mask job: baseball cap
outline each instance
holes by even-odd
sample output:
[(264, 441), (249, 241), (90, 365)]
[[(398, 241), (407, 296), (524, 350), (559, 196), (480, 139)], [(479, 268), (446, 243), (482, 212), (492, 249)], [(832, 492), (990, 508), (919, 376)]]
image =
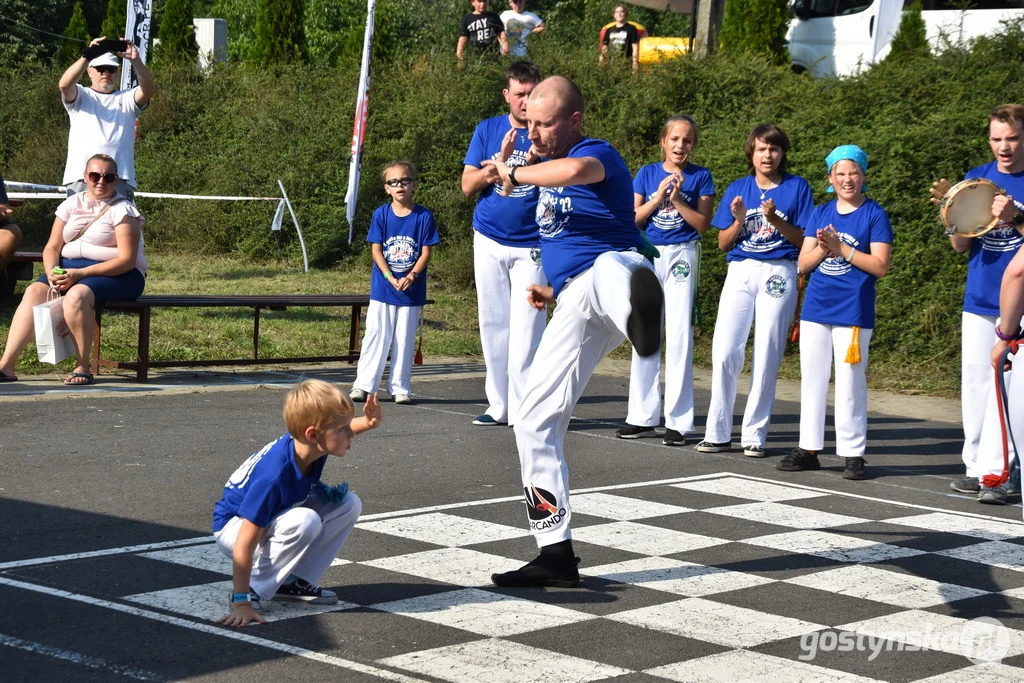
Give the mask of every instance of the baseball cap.
[(118, 67), (120, 66), (120, 59), (113, 54), (108, 52), (94, 59), (89, 62), (89, 67), (109, 66)]

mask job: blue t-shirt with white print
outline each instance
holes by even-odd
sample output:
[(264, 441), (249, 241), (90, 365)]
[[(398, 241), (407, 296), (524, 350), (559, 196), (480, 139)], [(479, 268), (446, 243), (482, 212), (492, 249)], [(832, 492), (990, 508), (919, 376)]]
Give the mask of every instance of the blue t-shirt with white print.
[(603, 252), (638, 250), (644, 247), (640, 231), (636, 229), (631, 175), (623, 159), (610, 143), (603, 140), (583, 138), (567, 152), (566, 158), (595, 158), (604, 166), (605, 178), (599, 183), (551, 188), (541, 188), (536, 213), (536, 221), (540, 231), (542, 266), (556, 297), (567, 280), (587, 270)]
[[(502, 183), (497, 183), (483, 188), (479, 195), (473, 219), (473, 225), (476, 231), (504, 246), (515, 247), (537, 247), (540, 242), (534, 217), (538, 195), (537, 187), (530, 185), (520, 185), (507, 197), (501, 195)], [(507, 114), (483, 120), (477, 125), (464, 160), (465, 165), (482, 169), (484, 160), (493, 160), (499, 157), (503, 138), (512, 127)], [(515, 149), (506, 163), (510, 166), (526, 166), (526, 155), (532, 145), (527, 136), (527, 128), (517, 129)]]
[[(380, 207), (374, 212), (366, 241), (382, 245), (383, 255), (393, 275), (399, 279), (407, 275), (420, 257), (423, 247), (439, 244), (439, 236), (433, 214), (423, 206), (415, 204), (410, 215), (400, 217), (395, 214), (391, 203)], [(426, 300), (427, 275), (426, 268), (407, 290), (401, 292), (393, 286), (374, 263), (371, 267), (371, 299), (398, 306), (423, 306)]]
[(762, 261), (776, 259), (797, 260), (800, 247), (788, 240), (765, 219), (761, 210), (761, 203), (770, 199), (774, 201), (777, 213), (788, 223), (802, 229), (807, 223), (814, 209), (813, 193), (807, 181), (799, 176), (784, 174), (778, 186), (766, 191), (759, 188), (752, 174), (731, 183), (723, 195), (711, 224), (720, 230), (728, 229), (734, 220), (731, 210), (732, 201), (738, 196), (742, 198), (747, 213), (737, 242), (725, 257), (727, 262), (749, 259)]
[[(830, 253), (815, 270), (805, 291), (800, 320), (828, 325), (873, 328), (875, 323), (875, 285), (878, 278), (851, 264), (840, 254)], [(819, 206), (813, 212), (804, 232), (805, 237), (817, 237), (817, 231), (831, 224), (843, 243), (851, 245), (859, 252), (869, 254), (871, 243), (892, 243), (893, 233), (889, 219), (883, 208), (873, 200), (866, 198), (862, 205), (848, 214), (840, 214), (837, 209), (837, 199)]]
[[(688, 224), (670, 200), (666, 197), (662, 204), (648, 219), (644, 228), (651, 242), (656, 245), (666, 245), (684, 243), (700, 239), (700, 234)], [(679, 193), (679, 199), (696, 211), (700, 197), (715, 195), (715, 188), (711, 173), (708, 169), (694, 164), (688, 164), (683, 171), (683, 185)], [(638, 172), (633, 182), (633, 190), (636, 195), (640, 195), (645, 203), (655, 196), (662, 181), (671, 173), (665, 170), (661, 161), (643, 166)]]

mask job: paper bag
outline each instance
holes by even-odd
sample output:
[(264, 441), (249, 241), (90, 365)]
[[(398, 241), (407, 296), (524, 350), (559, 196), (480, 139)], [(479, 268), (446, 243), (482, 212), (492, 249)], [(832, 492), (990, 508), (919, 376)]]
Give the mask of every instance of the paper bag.
[(50, 300), (49, 295), (47, 302), (33, 307), (35, 338), (39, 361), (52, 364), (57, 364), (75, 353), (75, 343), (64, 317), (63, 306), (63, 298), (59, 296)]

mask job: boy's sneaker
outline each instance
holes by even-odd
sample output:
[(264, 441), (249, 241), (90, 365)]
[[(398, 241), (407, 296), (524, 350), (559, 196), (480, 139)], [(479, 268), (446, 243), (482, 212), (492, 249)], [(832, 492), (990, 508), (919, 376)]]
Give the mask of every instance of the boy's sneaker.
[(627, 425), (615, 431), (615, 437), (623, 439), (636, 439), (648, 437), (655, 437), (657, 433), (654, 427), (630, 425)]
[(516, 570), (491, 575), (492, 582), (500, 587), (577, 587), (580, 581), (580, 577), (577, 566), (581, 560), (577, 557), (547, 555), (541, 554), (531, 562)]
[(995, 487), (981, 487), (978, 499), (980, 503), (996, 505), (1005, 505), (1009, 504), (1010, 493), (1006, 485)]
[(702, 440), (694, 448), (696, 451), (704, 453), (712, 453), (727, 452), (731, 450), (731, 442), (724, 442), (718, 443)]
[(473, 420), (473, 425), (484, 426), (505, 426), (507, 423), (500, 422), (488, 414), (484, 414), (477, 417)]
[(952, 481), (949, 485), (951, 489), (961, 493), (972, 494), (976, 494), (980, 492), (981, 488), (979, 480), (977, 477), (967, 477), (965, 478)]
[(411, 396), (407, 394), (399, 394), (394, 396), (394, 403), (404, 405), (409, 405), (413, 403), (413, 400)]
[(661, 344), (661, 322), (664, 299), (664, 294), (657, 276), (652, 269), (642, 266), (634, 269), (630, 277), (630, 297), (631, 311), (627, 320), (627, 335), (637, 354), (642, 357), (651, 356), (659, 352)]
[(367, 396), (367, 392), (363, 390), (357, 388), (353, 388), (349, 395), (350, 399), (354, 402), (365, 402)]
[(670, 446), (680, 446), (685, 445), (686, 440), (685, 435), (674, 429), (666, 429), (663, 439), (663, 444)]
[(844, 479), (853, 480), (861, 480), (866, 478), (866, 473), (865, 469), (866, 461), (861, 457), (849, 457), (845, 459), (845, 467), (842, 475)]
[(743, 447), (743, 451), (744, 455), (749, 457), (760, 458), (765, 457), (766, 453), (763, 447), (758, 445), (748, 445)]
[(333, 592), (299, 578), (290, 583), (282, 585), (274, 595), (274, 600), (295, 601), (306, 602), (312, 604), (334, 605), (338, 603), (337, 594)]
[(777, 465), (776, 469), (782, 471), (796, 471), (815, 470), (820, 469), (820, 463), (816, 452), (803, 449), (798, 447), (793, 450), (790, 455), (785, 456)]

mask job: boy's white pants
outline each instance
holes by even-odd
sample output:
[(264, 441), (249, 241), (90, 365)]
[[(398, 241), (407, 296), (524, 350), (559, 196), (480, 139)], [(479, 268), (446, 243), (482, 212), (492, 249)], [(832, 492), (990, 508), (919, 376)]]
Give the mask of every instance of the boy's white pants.
[(417, 327), (423, 307), (399, 306), (371, 300), (366, 312), (366, 328), (361, 347), (356, 379), (352, 387), (370, 393), (377, 392), (390, 350), (391, 362), (389, 381), (389, 393), (394, 396), (411, 394), (411, 373)]
[[(694, 431), (693, 360), (693, 330), (691, 321), (697, 253), (696, 242), (657, 246), (661, 254), (654, 262), (654, 269), (664, 290), (665, 369), (665, 426), (684, 434)], [(660, 380), (661, 362), (660, 353), (641, 358), (634, 350), (632, 355), (628, 407), (626, 421), (629, 425), (652, 427), (659, 424), (661, 409), (661, 393)]]
[(800, 327), (801, 401), (799, 448), (820, 452), (824, 446), (825, 421), (829, 382), (833, 363), (835, 367), (834, 415), (836, 439), (836, 454), (841, 457), (863, 457), (866, 445), (867, 419), (867, 395), (866, 372), (872, 328), (861, 328), (859, 339), (861, 362), (852, 365), (844, 361), (852, 339), (852, 327), (827, 325), (801, 320)]
[[(281, 513), (273, 519), (263, 531), (254, 555), (250, 586), (262, 599), (270, 600), (289, 576), (293, 574), (311, 583), (317, 584), (338, 554), (353, 528), (361, 512), (361, 500), (351, 491), (338, 503), (324, 503), (313, 493), (304, 502)], [(235, 541), (243, 518), (234, 516), (215, 536), (218, 547), (228, 558), (232, 558)]]
[[(991, 350), (997, 340), (995, 329), (999, 319), (995, 316), (985, 316), (967, 312), (962, 313), (961, 382), (961, 401), (964, 438), (962, 457), (968, 477), (981, 477), (987, 474), (1000, 474), (1003, 469), (1002, 437), (1003, 429), (999, 419), (994, 370), (991, 359)], [(1011, 462), (1015, 456), (1013, 446), (1009, 444)], [(1014, 436), (1018, 439), (1022, 439), (1015, 431)]]
[(568, 470), (564, 455), (564, 439), (574, 408), (599, 361), (625, 339), (627, 319), (630, 313), (630, 276), (636, 268), (652, 268), (643, 256), (634, 252), (607, 252), (599, 256), (592, 267), (569, 282), (559, 294), (556, 307), (538, 348), (515, 429), (531, 531), (540, 547), (571, 539)]
[(751, 326), (756, 321), (751, 362), (751, 382), (741, 429), (741, 445), (764, 446), (771, 417), (777, 382), (778, 369), (782, 360), (799, 295), (796, 262), (788, 259), (762, 260), (746, 259), (729, 263), (727, 276), (721, 293), (712, 351), (713, 369), (711, 396), (704, 439), (712, 443), (726, 443), (731, 441), (738, 377), (744, 365), (745, 352)]
[(477, 294), (479, 327), (486, 369), (485, 392), (489, 404), (486, 413), (498, 422), (515, 424), (529, 369), (546, 323), (546, 311), (535, 309), (527, 303), (527, 287), (532, 284), (544, 286), (547, 281), (538, 258), (534, 260), (533, 249), (526, 247), (508, 247), (474, 231), (474, 271)]

